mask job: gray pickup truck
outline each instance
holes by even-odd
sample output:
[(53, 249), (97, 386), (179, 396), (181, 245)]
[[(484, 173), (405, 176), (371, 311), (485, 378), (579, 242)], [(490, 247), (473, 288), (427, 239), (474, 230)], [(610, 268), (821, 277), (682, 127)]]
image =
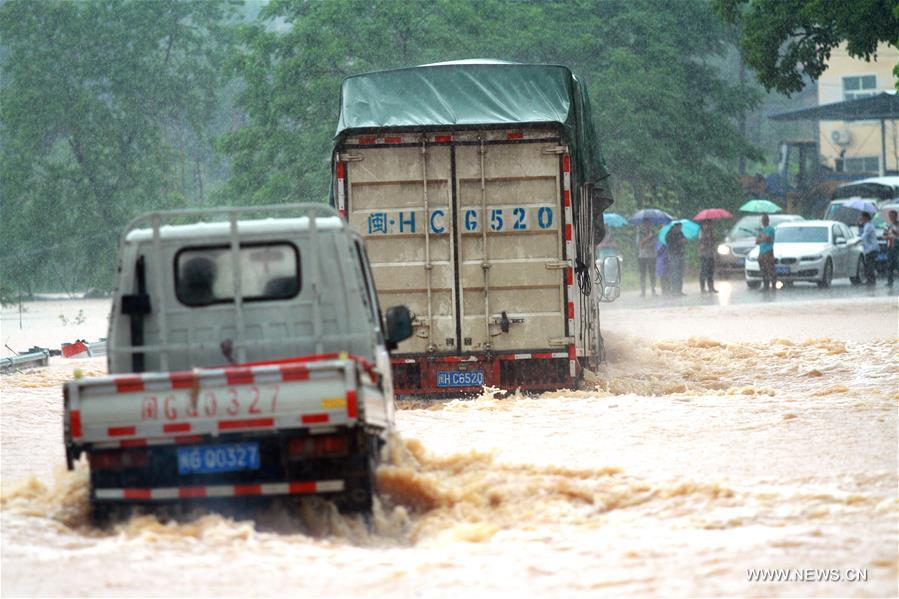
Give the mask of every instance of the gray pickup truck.
[(165, 505), (177, 509), (202, 503), (246, 504), (246, 499), (321, 494), (332, 496), (343, 510), (370, 510), (379, 451), (393, 425), (394, 399), (388, 350), (412, 334), (412, 316), (403, 305), (388, 309), (384, 327), (363, 242), (334, 209), (317, 203), (284, 206), (157, 212), (135, 219), (123, 233), (108, 333), (108, 376), (74, 379), (64, 384), (64, 436), (69, 469), (85, 453), (90, 467), (90, 498), (94, 520), (100, 523), (135, 505)]

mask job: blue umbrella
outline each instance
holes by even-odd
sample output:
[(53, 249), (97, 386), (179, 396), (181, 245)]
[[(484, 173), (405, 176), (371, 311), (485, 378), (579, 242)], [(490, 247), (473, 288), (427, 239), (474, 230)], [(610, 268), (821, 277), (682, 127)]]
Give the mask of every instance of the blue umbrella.
[(874, 203), (869, 200), (864, 200), (857, 198), (853, 198), (842, 204), (841, 207), (853, 209), (871, 214), (876, 213), (877, 209)]
[(700, 229), (700, 225), (688, 219), (681, 219), (673, 221), (662, 228), (659, 233), (658, 238), (661, 243), (665, 244), (665, 237), (673, 225), (680, 222), (682, 226), (682, 232), (687, 239), (694, 239), (699, 235)]
[(625, 226), (629, 223), (623, 216), (615, 213), (603, 213), (603, 220), (605, 225), (613, 228)]
[(638, 224), (645, 220), (646, 220), (655, 225), (668, 223), (674, 220), (673, 217), (661, 210), (652, 208), (640, 209), (632, 215), (627, 221), (633, 224)]

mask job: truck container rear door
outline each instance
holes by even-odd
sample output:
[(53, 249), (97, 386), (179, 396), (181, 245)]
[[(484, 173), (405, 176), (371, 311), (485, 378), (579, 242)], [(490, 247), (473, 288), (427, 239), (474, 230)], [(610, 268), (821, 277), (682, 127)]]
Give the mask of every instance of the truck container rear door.
[(366, 237), (368, 252), (382, 307), (405, 303), (416, 315), (416, 335), (401, 344), (398, 353), (511, 351), (527, 349), (563, 348), (567, 345), (565, 297), (564, 214), (561, 202), (561, 153), (557, 133), (491, 131), (454, 134), (439, 133), (349, 137), (338, 156), (338, 182), (346, 196), (346, 211), (352, 227)]
[(565, 346), (562, 239), (560, 234), (563, 215), (560, 208), (560, 158), (557, 145), (550, 143), (501, 143), (484, 141), (458, 146), (455, 152), (459, 250), (458, 255), (462, 299), (460, 309), (462, 351), (539, 349)]

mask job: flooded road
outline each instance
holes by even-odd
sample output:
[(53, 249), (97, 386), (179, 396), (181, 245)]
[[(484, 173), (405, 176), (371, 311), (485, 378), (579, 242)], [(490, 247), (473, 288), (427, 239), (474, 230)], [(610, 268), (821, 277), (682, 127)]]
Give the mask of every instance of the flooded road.
[[(666, 595), (897, 596), (897, 410), (899, 399), (896, 297), (876, 296), (745, 305), (639, 306), (626, 302), (602, 315), (610, 361), (580, 390), (497, 400), (490, 395), (400, 411), (396, 420), (401, 437), (390, 443), (387, 463), (378, 471), (382, 497), (370, 528), (360, 519), (340, 515), (326, 502), (310, 501), (295, 512), (268, 511), (253, 524), (208, 514), (188, 523), (161, 523), (149, 516), (135, 517), (106, 532), (87, 526), (86, 469), (64, 474), (59, 387), (77, 365), (86, 375), (104, 371), (103, 358), (74, 362), (55, 359), (52, 368), (0, 378), (2, 450), (2, 587), (4, 595), (346, 595), (457, 596), (465, 592), (504, 595)], [(752, 582), (747, 569), (836, 570), (840, 582)], [(43, 338), (70, 336), (50, 308), (30, 304), (33, 327), (48, 322)], [(105, 334), (101, 303), (84, 308), (95, 329), (78, 333), (92, 340)], [(4, 312), (4, 340), (12, 333)]]

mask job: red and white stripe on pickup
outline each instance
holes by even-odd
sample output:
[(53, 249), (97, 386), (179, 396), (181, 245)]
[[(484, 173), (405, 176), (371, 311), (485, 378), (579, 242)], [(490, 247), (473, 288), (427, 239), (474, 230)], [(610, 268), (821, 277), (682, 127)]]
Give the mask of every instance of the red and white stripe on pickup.
[[(358, 418), (358, 399), (356, 387), (355, 363), (359, 363), (372, 378), (376, 375), (373, 365), (363, 358), (346, 353), (333, 353), (309, 356), (270, 363), (258, 363), (215, 369), (201, 369), (168, 373), (145, 373), (133, 375), (117, 375), (90, 379), (89, 385), (81, 386), (84, 381), (76, 380), (68, 383), (68, 410), (70, 431), (73, 441), (84, 441), (85, 427), (81, 417), (80, 403), (81, 397), (102, 396), (132, 393), (160, 393), (168, 391), (190, 389), (196, 392), (243, 385), (257, 385), (294, 382), (334, 377), (336, 370), (344, 375), (346, 417), (351, 420)], [(202, 435), (272, 428), (295, 428), (299, 425), (308, 426), (330, 424), (331, 415), (324, 411), (319, 413), (292, 414), (254, 417), (187, 420), (168, 422), (158, 421), (107, 426), (101, 442), (113, 441), (118, 447), (139, 446), (161, 443), (192, 443), (202, 439)]]
[[(571, 161), (570, 154), (562, 154), (562, 188), (564, 208), (565, 257), (570, 261), (574, 260), (575, 253), (573, 235), (573, 219), (571, 189)], [(567, 296), (567, 303), (566, 310), (568, 335), (573, 338), (576, 332), (575, 323), (575, 309), (574, 270), (572, 265), (565, 268)], [(574, 344), (569, 344), (568, 349), (570, 376), (574, 378), (577, 372), (576, 349)]]
[(244, 496), (272, 496), (340, 492), (344, 490), (344, 480), (326, 480), (324, 481), (312, 481), (273, 483), (226, 485), (215, 485), (180, 487), (146, 488), (96, 488), (94, 492), (96, 500), (120, 500), (149, 501)]

